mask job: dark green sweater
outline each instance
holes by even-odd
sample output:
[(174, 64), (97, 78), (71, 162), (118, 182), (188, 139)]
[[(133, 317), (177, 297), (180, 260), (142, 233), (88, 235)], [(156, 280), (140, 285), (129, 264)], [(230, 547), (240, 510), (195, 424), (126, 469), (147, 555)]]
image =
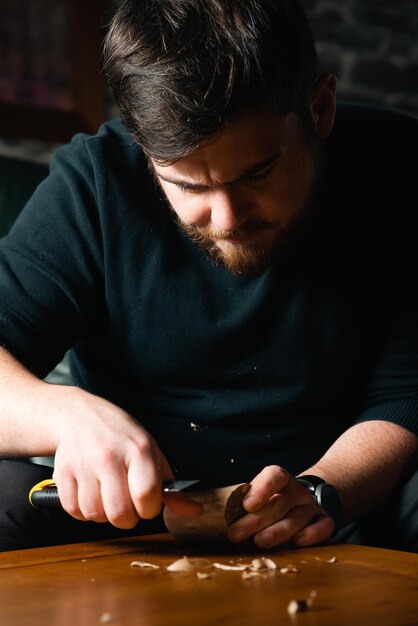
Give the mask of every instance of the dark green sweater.
[(95, 137), (80, 135), (55, 155), (49, 176), (40, 186), (8, 236), (0, 241), (0, 342), (41, 377), (72, 347), (72, 371), (77, 384), (116, 403), (135, 415), (155, 437), (178, 476), (198, 477), (217, 484), (249, 480), (268, 463), (281, 464), (294, 473), (310, 466), (347, 427), (358, 421), (380, 419), (392, 421), (418, 433), (418, 377), (417, 250), (414, 220), (417, 209), (416, 166), (403, 152), (418, 145), (418, 122), (410, 117), (360, 107), (340, 106), (334, 131), (326, 146), (329, 163), (327, 190), (307, 233), (290, 252), (257, 277), (239, 278), (218, 266), (180, 232), (159, 190), (154, 185), (141, 152), (118, 120), (104, 125)]

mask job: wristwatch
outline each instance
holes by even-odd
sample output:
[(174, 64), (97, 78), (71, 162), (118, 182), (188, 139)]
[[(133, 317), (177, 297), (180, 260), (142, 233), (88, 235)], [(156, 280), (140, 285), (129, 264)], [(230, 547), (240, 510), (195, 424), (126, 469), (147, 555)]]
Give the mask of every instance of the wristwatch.
[(318, 506), (320, 506), (334, 521), (337, 527), (340, 523), (343, 515), (343, 508), (336, 488), (319, 477), (312, 475), (304, 475), (296, 478), (297, 480), (308, 489), (313, 496)]

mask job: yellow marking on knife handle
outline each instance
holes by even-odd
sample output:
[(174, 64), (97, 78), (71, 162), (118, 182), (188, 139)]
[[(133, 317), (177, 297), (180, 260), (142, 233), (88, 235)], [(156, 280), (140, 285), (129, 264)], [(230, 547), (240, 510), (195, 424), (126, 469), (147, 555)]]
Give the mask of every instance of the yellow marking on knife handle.
[(42, 491), (44, 489), (50, 487), (55, 487), (55, 481), (52, 479), (47, 479), (40, 482), (33, 486), (29, 493), (29, 500), (30, 504), (36, 508), (37, 508), (35, 504), (33, 503), (32, 498), (33, 494), (36, 492)]

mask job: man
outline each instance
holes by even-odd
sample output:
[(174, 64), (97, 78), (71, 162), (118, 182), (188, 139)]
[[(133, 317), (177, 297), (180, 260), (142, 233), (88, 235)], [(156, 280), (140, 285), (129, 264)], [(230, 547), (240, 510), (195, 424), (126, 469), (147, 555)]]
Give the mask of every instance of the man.
[[(415, 192), (413, 164), (403, 152), (417, 134), (417, 121), (399, 114), (335, 104), (336, 80), (332, 74), (318, 72), (315, 48), (303, 10), (296, 0), (127, 0), (116, 13), (105, 45), (106, 71), (123, 119), (105, 124), (95, 137), (80, 135), (56, 154), (50, 172), (1, 246), (1, 456), (55, 455), (54, 477), (65, 513), (31, 509), (24, 499), (29, 486), (48, 475), (45, 469), (22, 463), (2, 463), (0, 527), (4, 549), (139, 532), (161, 512), (163, 479), (196, 477), (213, 486), (251, 480), (252, 486), (243, 504), (247, 513), (228, 529), (231, 542), (251, 540), (262, 550), (286, 543), (303, 546), (330, 541), (358, 541), (416, 551), (418, 544), (417, 502), (418, 346), (413, 214)], [(50, 385), (41, 380), (71, 347), (74, 387)], [(182, 494), (164, 496), (165, 505), (184, 515), (200, 515), (200, 507)]]

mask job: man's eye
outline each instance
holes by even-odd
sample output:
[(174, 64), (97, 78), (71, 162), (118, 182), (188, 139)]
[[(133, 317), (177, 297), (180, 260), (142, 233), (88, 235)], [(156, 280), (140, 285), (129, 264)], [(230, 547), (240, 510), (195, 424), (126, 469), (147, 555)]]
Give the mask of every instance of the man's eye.
[(271, 168), (270, 170), (257, 174), (252, 175), (247, 178), (246, 180), (251, 183), (255, 183), (262, 182), (269, 178), (272, 173), (272, 172)]
[(195, 186), (191, 186), (179, 183), (175, 183), (175, 187), (181, 191), (187, 193), (199, 193), (203, 191), (205, 187)]

